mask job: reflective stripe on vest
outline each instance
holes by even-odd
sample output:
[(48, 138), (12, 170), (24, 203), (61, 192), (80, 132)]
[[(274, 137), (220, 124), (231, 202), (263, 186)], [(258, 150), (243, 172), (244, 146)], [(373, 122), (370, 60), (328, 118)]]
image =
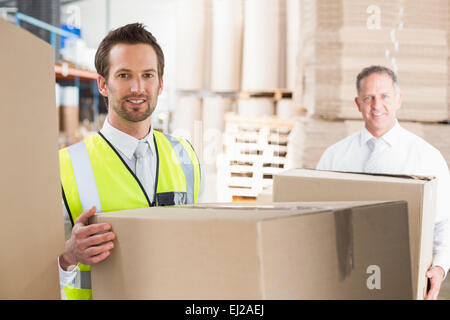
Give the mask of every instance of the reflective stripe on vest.
[(92, 166), (86, 146), (84, 142), (79, 142), (67, 148), (71, 162), (79, 196), (83, 211), (89, 210), (92, 206), (96, 206), (97, 212), (102, 212), (102, 209)]
[(198, 197), (200, 189), (200, 183), (195, 183), (201, 181), (201, 176), (200, 163), (194, 150), (192, 146), (187, 140), (180, 139), (180, 142), (188, 153), (189, 159), (192, 159), (193, 177), (192, 176), (193, 181), (192, 186), (193, 184), (193, 202), (191, 203), (197, 203), (198, 201)]
[(92, 290), (90, 289), (77, 288), (69, 285), (64, 287), (64, 291), (67, 300), (92, 300)]
[[(167, 152), (174, 152), (176, 156), (175, 160), (172, 155), (170, 159), (180, 164), (184, 175), (186, 184), (182, 188), (186, 188), (187, 196), (187, 203), (194, 203), (194, 186), (195, 182), (194, 177), (194, 166), (192, 161), (188, 153), (185, 148), (180, 141), (168, 135), (164, 135), (166, 139), (170, 142), (171, 148), (174, 151), (165, 150), (161, 150)], [(163, 177), (167, 173), (164, 171), (159, 171), (159, 175)], [(164, 148), (165, 146), (167, 149), (167, 145), (164, 145), (164, 141), (160, 141), (159, 145)], [(159, 189), (160, 193), (164, 193), (165, 191)]]
[[(60, 159), (61, 181), (65, 198), (69, 213), (75, 222), (81, 213), (95, 205), (98, 212), (104, 212), (146, 207), (152, 204), (138, 180), (108, 141), (99, 133), (60, 151)], [(200, 183), (200, 175), (199, 162), (191, 145), (183, 139), (177, 139), (154, 130), (154, 137), (157, 161), (157, 171), (155, 199), (157, 205), (164, 205), (193, 203), (197, 202)], [(90, 276), (90, 266), (79, 264), (79, 272), (76, 278), (75, 284), (78, 288), (89, 289), (91, 285)], [(65, 288), (66, 296), (70, 299), (82, 299), (89, 296), (85, 291), (80, 291), (80, 296), (76, 297), (76, 287)]]

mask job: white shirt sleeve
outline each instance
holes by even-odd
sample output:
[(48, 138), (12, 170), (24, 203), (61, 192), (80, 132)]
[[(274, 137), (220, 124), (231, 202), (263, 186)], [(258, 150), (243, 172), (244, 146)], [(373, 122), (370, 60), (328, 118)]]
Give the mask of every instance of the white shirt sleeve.
[[(60, 264), (59, 261), (59, 256), (58, 258), (58, 266), (60, 282), (60, 286), (62, 290), (63, 290), (66, 285), (73, 285), (77, 272), (77, 267), (75, 266), (66, 271), (62, 269)], [(70, 221), (70, 218), (63, 200), (63, 206), (62, 204), (65, 224), (65, 229), (66, 231), (66, 227), (67, 221)], [(66, 235), (66, 240), (69, 235), (67, 233)]]
[(444, 278), (445, 278), (450, 267), (450, 253), (449, 255), (450, 247), (449, 245), (450, 241), (450, 234), (449, 220), (438, 221), (435, 223), (434, 232), (435, 236), (433, 242), (433, 261), (432, 266), (439, 266), (443, 268), (445, 273)]
[(60, 285), (61, 289), (68, 285), (73, 285), (75, 280), (76, 275), (78, 270), (78, 266), (72, 266), (66, 271), (61, 268), (59, 261), (59, 256), (58, 258), (58, 265), (60, 281)]
[(438, 166), (439, 170), (439, 174), (437, 174), (436, 203), (436, 211), (433, 246), (433, 265), (441, 266), (444, 270), (446, 276), (450, 266), (450, 175), (444, 159), (439, 155), (440, 158), (436, 165), (441, 164)]

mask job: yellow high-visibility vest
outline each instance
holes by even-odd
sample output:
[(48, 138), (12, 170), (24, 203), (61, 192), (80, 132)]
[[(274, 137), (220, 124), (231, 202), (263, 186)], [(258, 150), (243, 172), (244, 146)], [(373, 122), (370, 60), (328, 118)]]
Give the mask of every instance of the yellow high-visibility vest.
[[(104, 212), (156, 206), (188, 204), (197, 202), (200, 188), (200, 164), (193, 148), (186, 140), (173, 137), (154, 130), (153, 135), (156, 150), (157, 168), (154, 197), (150, 200), (136, 175), (129, 168), (118, 153), (106, 138), (99, 132), (81, 142), (63, 149), (59, 150), (60, 171), (64, 202), (72, 222), (76, 222), (81, 213), (95, 205), (98, 212)], [(90, 276), (90, 266), (78, 264), (79, 269), (75, 284), (64, 288), (67, 299), (74, 300), (81, 300), (92, 299), (92, 294)]]

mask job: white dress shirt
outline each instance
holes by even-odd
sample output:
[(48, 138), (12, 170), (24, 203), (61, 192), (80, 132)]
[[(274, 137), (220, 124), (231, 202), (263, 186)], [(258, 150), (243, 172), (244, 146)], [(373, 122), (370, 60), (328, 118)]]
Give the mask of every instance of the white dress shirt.
[[(100, 132), (111, 144), (117, 151), (133, 173), (136, 173), (136, 158), (134, 153), (140, 140), (137, 139), (115, 128), (109, 123), (108, 118), (106, 118), (103, 126)], [(151, 128), (149, 133), (143, 140), (147, 141), (149, 147), (147, 150), (147, 156), (150, 157), (151, 170), (152, 174), (152, 182), (153, 180), (151, 191), (147, 192), (150, 201), (153, 201), (154, 195), (154, 190), (156, 178), (157, 165), (156, 156), (156, 151), (153, 136), (153, 128)], [(77, 268), (66, 271), (62, 269), (59, 263), (59, 257), (58, 260), (61, 289), (68, 285), (72, 285), (76, 275)], [(204, 181), (202, 169), (201, 170), (201, 179), (198, 201), (200, 204), (204, 190)], [(69, 219), (67, 211), (63, 202), (65, 220)]]
[[(326, 149), (317, 165), (317, 169), (322, 170), (381, 173), (388, 174), (402, 174), (428, 176), (433, 176), (437, 178), (436, 213), (433, 249), (433, 265), (442, 266), (446, 275), (450, 265), (450, 176), (448, 167), (443, 157), (439, 151), (421, 138), (402, 128), (396, 120), (394, 127), (380, 138), (376, 138), (365, 128), (349, 136)], [(372, 149), (370, 145), (373, 140), (378, 140), (378, 154), (375, 160), (371, 156)], [(370, 169), (366, 171), (368, 162), (370, 162)]]

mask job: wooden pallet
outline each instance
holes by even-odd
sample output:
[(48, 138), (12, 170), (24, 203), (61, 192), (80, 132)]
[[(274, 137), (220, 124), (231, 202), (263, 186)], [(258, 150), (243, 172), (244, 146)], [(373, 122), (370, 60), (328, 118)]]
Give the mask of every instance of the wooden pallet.
[(232, 196), (232, 202), (256, 202), (256, 197), (240, 196)]
[(277, 132), (284, 132), (289, 131), (293, 128), (295, 121), (291, 119), (281, 119), (275, 116), (271, 116), (262, 118), (251, 118), (243, 117), (231, 112), (225, 113), (225, 132), (237, 132), (237, 130), (247, 131), (252, 132), (258, 132), (263, 129), (268, 128)]
[(285, 89), (276, 89), (272, 90), (245, 90), (240, 92), (239, 97), (242, 99), (247, 99), (253, 97), (267, 97), (272, 98), (276, 101), (280, 100), (283, 98), (292, 98), (293, 94), (291, 90)]
[(273, 175), (283, 171), (286, 163), (288, 136), (295, 122), (287, 120), (281, 120), (275, 117), (260, 119), (252, 119), (244, 118), (231, 114), (227, 114), (224, 138), (224, 145), (226, 166), (225, 173), (227, 189), (230, 194), (234, 197), (252, 197), (256, 198), (263, 188), (271, 185), (273, 180)]

